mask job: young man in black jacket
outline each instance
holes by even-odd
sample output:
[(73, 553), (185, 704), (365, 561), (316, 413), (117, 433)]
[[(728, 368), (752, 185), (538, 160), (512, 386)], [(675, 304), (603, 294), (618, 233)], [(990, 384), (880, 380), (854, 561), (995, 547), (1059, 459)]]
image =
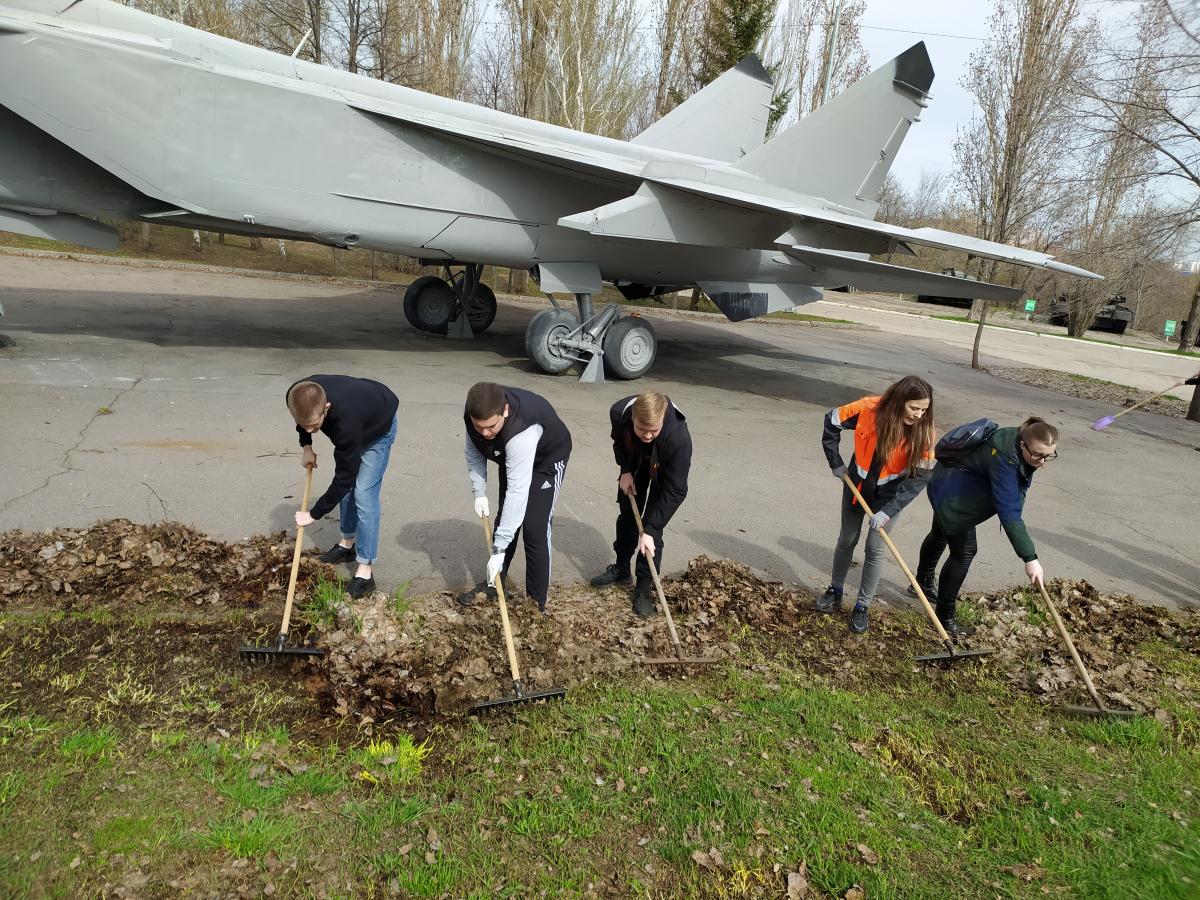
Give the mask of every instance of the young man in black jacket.
[[(486, 567), (486, 586), (494, 585), (496, 576), (505, 577), (516, 551), (516, 537), (523, 532), (526, 573), (526, 592), (544, 613), (548, 595), (552, 552), (551, 528), (554, 508), (561, 489), (572, 446), (570, 432), (546, 399), (526, 390), (481, 382), (469, 389), (464, 410), (466, 464), (473, 494), (475, 515), (485, 517), (489, 515), (487, 492), (487, 461), (499, 465), (499, 497), (493, 541)], [(483, 585), (459, 595), (459, 603), (470, 606), (477, 592), (485, 590)]]
[[(664, 529), (687, 495), (692, 452), (692, 443), (685, 416), (661, 393), (651, 391), (618, 400), (610, 409), (611, 434), (615, 459), (619, 468), (618, 497), (619, 512), (613, 547), (618, 561), (590, 581), (594, 587), (630, 581), (629, 559), (637, 550), (636, 581), (632, 602), (634, 613), (643, 617), (653, 615), (655, 608), (652, 579), (646, 557), (653, 555), (657, 569), (661, 571)], [(630, 504), (637, 502), (642, 514), (644, 533), (640, 537)]]
[(302, 467), (317, 468), (317, 456), (312, 447), (312, 434), (322, 431), (334, 445), (335, 473), (330, 486), (309, 510), (295, 513), (297, 527), (307, 526), (340, 505), (341, 541), (320, 557), (327, 563), (358, 562), (356, 571), (346, 590), (355, 599), (375, 589), (373, 566), (379, 545), (381, 485), (397, 430), (398, 398), (385, 385), (371, 380), (338, 375), (315, 375), (291, 385), (285, 399), (295, 421), (302, 453)]

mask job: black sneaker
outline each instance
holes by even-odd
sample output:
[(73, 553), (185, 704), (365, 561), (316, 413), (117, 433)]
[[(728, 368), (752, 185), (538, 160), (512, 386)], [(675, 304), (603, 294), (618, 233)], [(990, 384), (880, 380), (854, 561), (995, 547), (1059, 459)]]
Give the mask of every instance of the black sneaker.
[(376, 588), (376, 583), (373, 577), (363, 578), (355, 576), (348, 584), (346, 591), (352, 599), (357, 599), (375, 590)]
[(321, 562), (332, 564), (348, 563), (356, 560), (356, 555), (354, 547), (346, 548), (338, 544), (319, 556)]
[(829, 585), (823, 595), (816, 600), (815, 606), (818, 611), (829, 613), (839, 610), (843, 595), (843, 590), (832, 585)]
[(616, 564), (611, 564), (606, 567), (604, 572), (594, 577), (590, 580), (590, 584), (594, 587), (601, 587), (618, 583), (623, 583), (631, 581), (631, 573), (629, 569), (623, 569)]
[(852, 612), (850, 620), (850, 630), (856, 634), (864, 634), (868, 629), (868, 607), (862, 604), (856, 604)]
[[(917, 580), (927, 600), (931, 602), (936, 602), (937, 588), (936, 581), (932, 578), (924, 578), (918, 577)], [(911, 584), (907, 588), (907, 593), (914, 598), (918, 596), (916, 591)]]
[(650, 587), (637, 587), (634, 592), (632, 602), (632, 608), (635, 614), (643, 618), (651, 616), (655, 614), (656, 610), (655, 602)]
[(480, 595), (489, 601), (496, 600), (497, 596), (495, 588), (486, 584), (485, 582), (481, 582), (474, 587), (459, 594), (456, 599), (458, 603), (463, 606), (472, 606)]
[[(487, 601), (494, 601), (498, 598), (495, 588), (482, 582), (456, 596), (456, 601), (463, 606), (472, 606), (481, 594)], [(507, 602), (515, 599), (516, 592), (506, 578), (503, 583), (506, 598)]]

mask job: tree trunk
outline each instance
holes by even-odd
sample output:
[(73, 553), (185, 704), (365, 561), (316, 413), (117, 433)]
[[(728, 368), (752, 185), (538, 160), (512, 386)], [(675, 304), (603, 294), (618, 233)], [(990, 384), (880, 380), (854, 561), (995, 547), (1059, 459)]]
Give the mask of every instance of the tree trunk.
[(150, 252), (152, 245), (150, 227), (149, 223), (143, 222), (141, 225), (141, 248), (143, 252)]
[(258, 250), (262, 248), (261, 238), (252, 235), (249, 239), (249, 248), (252, 250)]
[(689, 307), (690, 310), (694, 311), (698, 311), (701, 297), (701, 292), (699, 288), (695, 286), (692, 290)]
[(980, 369), (979, 353), (982, 335), (990, 305), (989, 301), (976, 301), (981, 303), (977, 329), (973, 344), (971, 365), (973, 369)]
[(372, 250), (370, 253), (370, 273), (371, 280), (377, 280), (378, 278), (377, 256), (376, 251)]
[(1189, 352), (1196, 344), (1197, 333), (1200, 329), (1200, 284), (1198, 284), (1194, 292), (1185, 328), (1181, 326), (1179, 350)]

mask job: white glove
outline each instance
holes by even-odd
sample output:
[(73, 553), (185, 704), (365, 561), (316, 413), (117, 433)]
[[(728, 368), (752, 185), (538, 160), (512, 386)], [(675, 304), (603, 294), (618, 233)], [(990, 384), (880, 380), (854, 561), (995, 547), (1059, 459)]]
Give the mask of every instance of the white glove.
[(870, 520), (870, 531), (876, 531), (883, 529), (890, 521), (890, 517), (881, 511), (874, 513)]
[(640, 553), (651, 558), (655, 557), (656, 549), (656, 545), (653, 537), (644, 533), (640, 536), (638, 549)]
[(1031, 583), (1036, 582), (1044, 584), (1044, 578), (1042, 566), (1039, 561), (1035, 559), (1030, 561), (1025, 564), (1025, 572)]
[(496, 578), (502, 571), (504, 565), (505, 553), (495, 553), (489, 557), (486, 570), (488, 586), (494, 586)]
[(487, 495), (475, 498), (474, 503), (474, 510), (477, 516), (482, 518), (487, 517), (490, 515), (489, 505)]

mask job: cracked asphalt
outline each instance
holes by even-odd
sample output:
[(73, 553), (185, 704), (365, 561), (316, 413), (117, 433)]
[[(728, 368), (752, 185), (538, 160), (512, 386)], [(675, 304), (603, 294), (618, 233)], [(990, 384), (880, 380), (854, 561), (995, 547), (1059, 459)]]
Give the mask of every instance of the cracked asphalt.
[[(668, 530), (665, 570), (675, 573), (697, 554), (734, 558), (771, 577), (819, 589), (827, 583), (840, 495), (820, 449), (821, 417), (828, 407), (880, 389), (904, 373), (922, 374), (936, 386), (936, 418), (945, 427), (985, 415), (1010, 425), (1035, 412), (1060, 426), (1060, 458), (1037, 476), (1025, 515), (1049, 577), (1085, 578), (1106, 591), (1124, 591), (1168, 605), (1200, 606), (1200, 424), (1134, 412), (1100, 434), (1088, 425), (1112, 409), (971, 371), (962, 328), (876, 312), (861, 298), (849, 307), (812, 307), (813, 312), (859, 320), (865, 327), (835, 328), (652, 315), (660, 340), (657, 366), (643, 382), (588, 386), (535, 372), (524, 357), (522, 333), (537, 304), (504, 301), (493, 329), (474, 342), (454, 342), (414, 331), (403, 318), (399, 293), (365, 286), (0, 255), (0, 389), (4, 413), (0, 442), (0, 530), (86, 526), (104, 518), (176, 519), (228, 540), (288, 527), (302, 487), (297, 441), (282, 399), (291, 381), (319, 371), (363, 375), (386, 382), (400, 397), (400, 430), (384, 485), (384, 518), (377, 578), (386, 590), (411, 580), (413, 590), (458, 589), (480, 578), (485, 560), (483, 531), (474, 519), (462, 452), (462, 403), (467, 388), (477, 380), (495, 380), (541, 392), (555, 405), (573, 433), (575, 445), (554, 525), (554, 581), (574, 583), (610, 563), (617, 475), (608, 438), (607, 408), (616, 399), (650, 386), (665, 390), (687, 414), (696, 445), (690, 496)], [(1126, 383), (1171, 383), (1180, 360), (1094, 345), (1079, 349), (1018, 332), (988, 332), (984, 346), (990, 364), (1040, 364)], [(993, 522), (980, 529), (980, 551), (965, 590), (990, 590), (1021, 581), (1022, 566)], [(931, 514), (924, 496), (902, 513), (893, 537), (912, 566)], [(889, 561), (878, 597), (887, 603), (908, 604), (902, 572)], [(336, 540), (337, 524), (329, 517), (306, 531), (309, 543), (324, 548)], [(317, 436), (320, 463), (313, 489), (322, 491), (333, 470), (329, 444)]]

